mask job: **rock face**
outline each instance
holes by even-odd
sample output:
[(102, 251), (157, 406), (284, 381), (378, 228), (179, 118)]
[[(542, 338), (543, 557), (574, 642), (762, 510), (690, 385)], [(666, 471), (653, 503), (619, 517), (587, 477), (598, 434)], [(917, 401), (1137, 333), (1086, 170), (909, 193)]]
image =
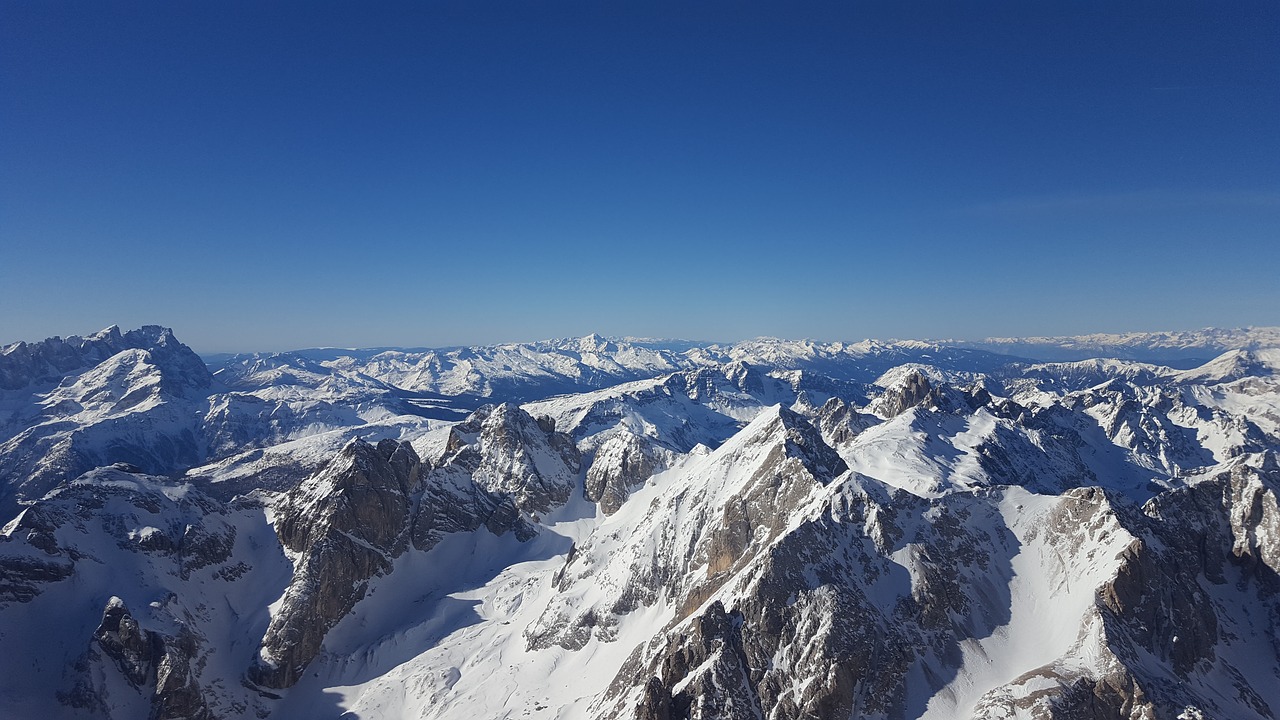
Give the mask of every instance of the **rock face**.
[(74, 557), (60, 549), (55, 533), (61, 520), (60, 513), (50, 511), (44, 506), (38, 505), (28, 509), (5, 528), (6, 534), (0, 537), (0, 603), (26, 603), (35, 598), (47, 583), (52, 583), (68, 578), (75, 573)]
[[(20, 718), (422, 717), (443, 720), (478, 717), (705, 718), (1108, 718), (1275, 718), (1280, 710), (1280, 351), (1249, 348), (1187, 371), (1113, 360), (1050, 364), (992, 360), (923, 343), (855, 346), (767, 341), (643, 354), (639, 344), (587, 337), (520, 362), (530, 346), (452, 351), (418, 367), (407, 353), (308, 352), (260, 358), (203, 388), (162, 358), (160, 334), (127, 348), (109, 334), (75, 359), (26, 349), (27, 385), (4, 396), (5, 427), (43, 428), (0, 459), (54, 465), (116, 434), (133, 451), (24, 502), (0, 532), (0, 648), (0, 714)], [(488, 405), (458, 421), (396, 414), (440, 399), (389, 381), (458, 382), (469, 362), (477, 389), (534, 368), (555, 368), (544, 382), (589, 387), (626, 377), (624, 385), (529, 403)], [(234, 455), (179, 478), (143, 474), (142, 437), (167, 436), (178, 426)], [(633, 377), (654, 356), (654, 376)]]
[(642, 437), (629, 432), (620, 432), (603, 441), (596, 449), (585, 479), (585, 498), (599, 504), (602, 512), (607, 515), (615, 513), (628, 498), (632, 489), (643, 484), (650, 477), (670, 464), (673, 454)]
[(1280, 657), (1274, 633), (1279, 612), (1273, 541), (1280, 521), (1276, 508), (1277, 474), (1272, 456), (1260, 458), (1259, 467), (1242, 465), (1154, 498), (1142, 508), (1119, 512), (1116, 517), (1135, 537), (1119, 555), (1114, 575), (1098, 586), (1096, 605), (1088, 610), (1080, 642), (1099, 662), (1090, 670), (1068, 657), (1025, 674), (1011, 683), (988, 692), (978, 708), (993, 718), (1016, 712), (1034, 717), (1073, 718), (1274, 717), (1276, 697), (1269, 690), (1280, 677), (1275, 660)]
[(102, 621), (93, 637), (93, 641), (99, 651), (112, 660), (132, 686), (139, 687), (154, 679), (155, 669), (163, 654), (163, 640), (156, 635), (142, 630), (119, 597), (111, 597), (104, 611)]
[(848, 444), (861, 432), (875, 423), (875, 418), (861, 414), (846, 402), (837, 397), (832, 397), (815, 411), (815, 424), (828, 444), (836, 448), (842, 447)]
[[(598, 711), (601, 717), (657, 717), (644, 709), (631, 713), (637, 682), (660, 707), (669, 701), (673, 717), (911, 717), (910, 699), (924, 690), (910, 683), (911, 669), (941, 668), (962, 641), (999, 622), (997, 597), (988, 606), (975, 604), (963, 590), (964, 579), (978, 570), (1000, 573), (999, 561), (985, 559), (992, 548), (1008, 548), (1011, 539), (998, 523), (991, 529), (969, 534), (961, 522), (949, 523), (948, 530), (924, 535), (906, 534), (901, 525), (929, 506), (904, 494), (877, 497), (853, 481), (827, 507), (756, 557), (744, 576), (729, 582), (709, 602), (636, 653), (615, 680)], [(885, 557), (899, 548), (912, 551), (918, 574), (908, 583)], [(724, 607), (721, 595), (734, 596), (734, 608)], [(842, 552), (831, 553), (832, 542), (838, 542)]]
[[(112, 597), (107, 603), (100, 625), (94, 633), (89, 649), (77, 665), (87, 678), (66, 697), (68, 704), (97, 712), (108, 717), (125, 717), (121, 707), (148, 708), (147, 716), (153, 720), (208, 720), (212, 717), (189, 665), (195, 650), (195, 640), (188, 635), (168, 638), (158, 632), (143, 630), (120, 598)], [(112, 684), (104, 675), (117, 672), (139, 697), (113, 698), (121, 689), (111, 689)]]
[[(1262, 468), (1241, 465), (1195, 484), (1157, 496), (1143, 508), (1146, 529), (1142, 542), (1132, 545), (1116, 578), (1100, 590), (1102, 614), (1112, 647), (1151, 702), (1163, 715), (1194, 705), (1210, 716), (1274, 715), (1279, 710), (1258, 694), (1256, 667), (1244, 658), (1268, 657), (1272, 663), (1262, 671), (1271, 681), (1280, 682), (1280, 674), (1274, 661), (1280, 648), (1275, 641), (1280, 608), (1280, 514), (1277, 504), (1280, 476), (1273, 453), (1261, 461)], [(1190, 690), (1196, 686), (1217, 688), (1225, 696), (1220, 702)], [(1151, 673), (1143, 657), (1155, 657), (1173, 676)]]
[(933, 387), (926, 376), (918, 370), (913, 370), (908, 373), (896, 384), (887, 388), (877, 400), (875, 406), (877, 411), (886, 418), (893, 418), (918, 405), (928, 398)]
[[(225, 639), (227, 601), (212, 609), (190, 588), (214, 586), (234, 598), (244, 583), (262, 582), (271, 563), (269, 552), (254, 558), (236, 557), (257, 534), (247, 529), (254, 511), (250, 506), (229, 507), (214, 501), (190, 486), (136, 473), (136, 468), (117, 466), (93, 471), (30, 506), (6, 527), (0, 539), (0, 577), (4, 578), (0, 612), (30, 618), (24, 626), (8, 625), (5, 632), (17, 645), (38, 640), (54, 655), (68, 658), (55, 693), (62, 703), (109, 718), (147, 717), (163, 719), (215, 717), (201, 671)], [(51, 684), (47, 674), (36, 666), (6, 666), (0, 695), (11, 696), (13, 687)], [(66, 616), (65, 592), (78, 587), (86, 599), (103, 598), (99, 618)]]
[(635, 714), (636, 720), (666, 720), (670, 718), (723, 718), (731, 720), (750, 720), (761, 717), (762, 710), (758, 696), (749, 690), (749, 660), (743, 647), (741, 614), (727, 614), (722, 605), (716, 601), (691, 627), (691, 634), (680, 650), (667, 656), (662, 671), (666, 676), (691, 678), (674, 696), (656, 675), (646, 686), (646, 693)]
[(571, 438), (555, 431), (555, 425), (549, 419), (538, 421), (518, 406), (507, 403), (491, 408), (484, 408), (455, 428), (451, 447), (457, 448), (458, 454), (454, 462), (475, 467), (472, 473), (476, 483), (489, 492), (510, 497), (520, 511), (530, 513), (544, 513), (567, 502), (577, 486), (581, 463), (580, 455)]
[[(822, 440), (818, 432), (799, 415), (779, 406), (764, 412), (738, 436), (704, 460), (698, 471), (700, 479), (652, 502), (645, 515), (644, 530), (624, 537), (609, 534), (604, 525), (596, 553), (574, 553), (555, 579), (561, 592), (524, 634), (529, 647), (580, 649), (593, 637), (611, 639), (620, 617), (654, 603), (661, 595), (690, 610), (733, 576), (733, 571), (748, 563), (786, 529), (786, 519), (809, 494), (846, 470), (844, 461)], [(596, 590), (598, 600), (588, 605), (578, 603), (575, 588), (590, 583)], [(690, 513), (678, 525), (663, 521), (678, 508), (686, 508)]]
[[(185, 485), (172, 486), (165, 481), (138, 473), (136, 468), (118, 465), (93, 471), (29, 507), (5, 527), (5, 535), (0, 536), (0, 563), (6, 583), (0, 585), (0, 602), (30, 602), (46, 585), (75, 575), (77, 562), (103, 562), (103, 552), (140, 553), (164, 562), (178, 579), (185, 580), (204, 569), (220, 566), (230, 560), (237, 535), (236, 527), (228, 522), (223, 509), (214, 500)], [(83, 537), (95, 538), (96, 543), (85, 543)]]
[(423, 466), (411, 446), (386, 439), (376, 447), (357, 439), (346, 446), (330, 464), (291, 493), (282, 508), (276, 526), (282, 545), (298, 554), (293, 579), (263, 639), (258, 662), (250, 672), (250, 679), (258, 685), (274, 688), (290, 687), (319, 651), (326, 633), (364, 597), (369, 579), (389, 571), (393, 559), (409, 544), (414, 495), (418, 491)]
[(390, 573), (394, 560), (411, 547), (423, 552), (432, 548), (447, 534), (485, 529), (499, 536), (508, 532), (525, 541), (537, 533), (522, 513), (546, 512), (565, 502), (576, 485), (577, 449), (547, 423), (540, 424), (514, 405), (482, 410), (450, 431), (450, 442), (437, 468), (424, 465), (410, 444), (383, 439), (376, 447), (358, 439), (348, 443), (330, 464), (290, 492), (281, 506), (276, 525), (282, 545), (298, 555), (293, 578), (262, 641), (257, 663), (249, 671), (249, 680), (265, 688), (290, 688), (319, 652), (326, 635), (366, 595), (371, 578)]

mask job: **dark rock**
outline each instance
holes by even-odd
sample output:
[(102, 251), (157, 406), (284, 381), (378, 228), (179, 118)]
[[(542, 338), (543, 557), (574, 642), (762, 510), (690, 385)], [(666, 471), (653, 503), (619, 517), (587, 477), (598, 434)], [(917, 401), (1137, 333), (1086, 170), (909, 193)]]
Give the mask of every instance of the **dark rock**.
[(627, 432), (622, 432), (606, 440), (596, 449), (592, 462), (587, 472), (584, 486), (586, 499), (598, 502), (603, 513), (608, 515), (617, 511), (627, 499), (632, 488), (642, 485), (655, 473), (667, 466), (667, 453), (646, 438)]
[(291, 583), (263, 639), (258, 662), (250, 669), (249, 678), (258, 685), (274, 688), (291, 687), (318, 652), (325, 635), (364, 595), (370, 578), (389, 571), (392, 559), (408, 546), (412, 515), (411, 495), (418, 489), (420, 460), (409, 444), (385, 440), (375, 447), (357, 438), (346, 445), (331, 463), (291, 492), (281, 508), (276, 530), (283, 545), (300, 554)]
[(892, 387), (886, 389), (878, 400), (878, 406), (882, 415), (887, 418), (892, 418), (922, 403), (928, 397), (933, 388), (927, 377), (918, 370), (912, 370), (901, 382)]
[(543, 513), (567, 502), (577, 486), (582, 460), (576, 446), (567, 435), (547, 430), (518, 406), (509, 403), (497, 406), (483, 415), (477, 414), (479, 438), (476, 444), (466, 449), (479, 455), (473, 476), (477, 484), (492, 493), (510, 496), (520, 510), (529, 513)]
[(198, 644), (194, 635), (183, 627), (175, 638), (142, 629), (120, 598), (112, 596), (104, 611), (102, 621), (94, 634), (87, 654), (78, 664), (83, 677), (65, 698), (66, 702), (76, 707), (99, 708), (100, 712), (118, 699), (111, 698), (106, 687), (98, 687), (89, 667), (106, 659), (150, 707), (149, 720), (213, 720), (203, 692), (193, 675), (190, 664), (198, 651)]

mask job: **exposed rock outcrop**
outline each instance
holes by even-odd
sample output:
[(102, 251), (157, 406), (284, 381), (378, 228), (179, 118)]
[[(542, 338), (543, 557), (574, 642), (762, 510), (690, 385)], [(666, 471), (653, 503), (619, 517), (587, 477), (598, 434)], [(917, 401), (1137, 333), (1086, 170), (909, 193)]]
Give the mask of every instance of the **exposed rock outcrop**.
[[(556, 597), (524, 634), (530, 648), (557, 646), (579, 650), (593, 635), (609, 640), (619, 617), (651, 604), (664, 594), (682, 608), (683, 618), (733, 575), (734, 570), (751, 562), (787, 528), (787, 518), (816, 490), (847, 470), (845, 463), (802, 416), (778, 406), (763, 412), (742, 434), (710, 456), (701, 471), (705, 479), (647, 508), (648, 521), (658, 524), (653, 537), (643, 534), (626, 538), (615, 552), (572, 555), (558, 576), (557, 587), (567, 588), (576, 582), (591, 582), (606, 590), (596, 604), (584, 608), (569, 598)], [(677, 508), (688, 508), (690, 513), (679, 526), (661, 523), (658, 517)], [(614, 556), (625, 560), (610, 563)]]
[(250, 679), (258, 685), (274, 688), (291, 687), (319, 650), (326, 634), (365, 595), (369, 579), (390, 570), (392, 560), (408, 546), (414, 496), (419, 486), (422, 463), (410, 445), (385, 439), (376, 446), (355, 439), (326, 467), (293, 490), (279, 511), (276, 527), (282, 544), (298, 555), (292, 581), (262, 641), (258, 662), (250, 669)]
[[(69, 705), (90, 710), (101, 716), (117, 720), (138, 716), (140, 710), (151, 720), (212, 720), (212, 715), (192, 671), (190, 664), (197, 651), (195, 637), (187, 630), (174, 637), (144, 629), (119, 597), (111, 597), (104, 610), (101, 623), (94, 633), (88, 650), (76, 664), (82, 679), (63, 699)], [(107, 675), (117, 673), (123, 679), (128, 690), (107, 679)]]
[(616, 512), (628, 498), (632, 489), (643, 484), (650, 477), (670, 464), (673, 453), (645, 438), (626, 431), (612, 435), (597, 446), (585, 479), (585, 495), (588, 500), (598, 502), (602, 512), (607, 515)]
[(881, 396), (877, 398), (872, 407), (885, 418), (893, 418), (922, 403), (928, 396), (933, 387), (926, 375), (920, 371), (912, 369), (898, 383), (885, 389)]
[(501, 405), (481, 409), (451, 431), (449, 461), (469, 468), (476, 483), (489, 492), (511, 498), (520, 511), (532, 514), (544, 513), (567, 502), (578, 485), (578, 476), (581, 469), (581, 456), (572, 439), (556, 430), (549, 418), (536, 420), (517, 405), (506, 403)]
[(863, 415), (839, 397), (832, 397), (815, 411), (815, 423), (827, 444), (833, 447), (841, 447), (849, 443), (862, 431), (877, 421), (873, 416)]
[(291, 491), (279, 510), (276, 526), (282, 545), (298, 555), (293, 577), (262, 641), (258, 660), (248, 673), (251, 681), (266, 688), (289, 688), (318, 653), (326, 635), (366, 595), (370, 579), (389, 572), (395, 559), (411, 547), (426, 552), (449, 533), (474, 531), (482, 527), (497, 535), (512, 531), (519, 540), (530, 540), (537, 532), (521, 512), (545, 511), (566, 500), (576, 485), (578, 456), (571, 442), (545, 423), (540, 425), (515, 405), (482, 411), (452, 429), (444, 456), (435, 470), (422, 462), (410, 444), (385, 439), (375, 446), (358, 439), (349, 442), (328, 465)]

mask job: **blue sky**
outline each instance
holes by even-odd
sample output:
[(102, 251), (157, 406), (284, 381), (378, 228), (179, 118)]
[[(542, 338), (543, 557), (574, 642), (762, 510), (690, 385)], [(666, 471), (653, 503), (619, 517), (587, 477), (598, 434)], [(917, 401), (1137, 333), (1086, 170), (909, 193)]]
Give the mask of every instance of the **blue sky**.
[(308, 346), (453, 345), (599, 333), (728, 340), (763, 335), (857, 340), (866, 337), (965, 337), (1280, 324), (1280, 4), (1248, 1), (1228, 3), (561, 3), (12, 2), (0, 4), (0, 343), (159, 322), (200, 351), (267, 350)]

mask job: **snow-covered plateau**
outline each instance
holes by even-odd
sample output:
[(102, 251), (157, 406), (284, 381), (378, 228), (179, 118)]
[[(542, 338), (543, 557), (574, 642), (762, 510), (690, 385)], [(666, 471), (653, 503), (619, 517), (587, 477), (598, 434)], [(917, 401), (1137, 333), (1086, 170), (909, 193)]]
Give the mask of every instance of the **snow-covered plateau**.
[(1280, 708), (1280, 328), (1048, 338), (837, 343), (759, 339), (733, 345), (589, 337), (473, 348), (299, 351), (200, 358), (165, 328), (151, 326), (0, 347), (0, 717), (18, 720), (180, 718), (682, 719), (1025, 718), (1168, 720), (1277, 718)]

